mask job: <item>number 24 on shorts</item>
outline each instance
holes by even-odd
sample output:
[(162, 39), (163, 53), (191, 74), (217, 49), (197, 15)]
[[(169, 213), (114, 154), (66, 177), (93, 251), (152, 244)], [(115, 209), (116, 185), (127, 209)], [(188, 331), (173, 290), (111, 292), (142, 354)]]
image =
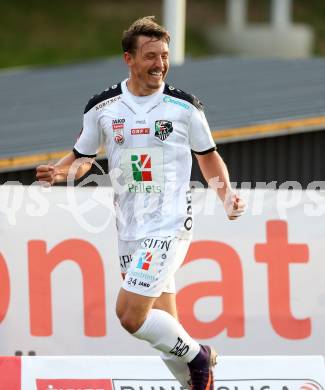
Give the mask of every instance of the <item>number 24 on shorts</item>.
[(129, 278), (127, 283), (130, 285), (133, 284), (135, 286), (137, 282), (137, 279), (135, 278), (129, 277), (131, 278)]

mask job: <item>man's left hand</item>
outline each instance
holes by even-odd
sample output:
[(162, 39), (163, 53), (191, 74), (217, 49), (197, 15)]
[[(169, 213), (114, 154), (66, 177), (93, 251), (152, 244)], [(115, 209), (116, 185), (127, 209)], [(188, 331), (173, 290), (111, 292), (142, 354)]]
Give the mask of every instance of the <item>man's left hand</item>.
[(236, 193), (232, 192), (227, 192), (224, 202), (223, 201), (224, 208), (228, 217), (230, 220), (234, 220), (241, 216), (245, 211), (246, 206), (244, 202)]

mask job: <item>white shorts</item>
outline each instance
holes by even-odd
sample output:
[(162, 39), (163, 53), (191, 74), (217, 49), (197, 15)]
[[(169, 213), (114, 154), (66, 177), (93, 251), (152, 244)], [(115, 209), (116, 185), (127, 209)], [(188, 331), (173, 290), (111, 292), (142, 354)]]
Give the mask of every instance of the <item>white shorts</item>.
[(145, 296), (154, 297), (159, 297), (163, 292), (172, 293), (176, 293), (174, 275), (183, 262), (190, 244), (190, 238), (168, 237), (160, 237), (155, 236), (135, 241), (126, 241), (118, 240), (120, 265), (122, 274), (125, 275), (122, 287), (126, 290)]

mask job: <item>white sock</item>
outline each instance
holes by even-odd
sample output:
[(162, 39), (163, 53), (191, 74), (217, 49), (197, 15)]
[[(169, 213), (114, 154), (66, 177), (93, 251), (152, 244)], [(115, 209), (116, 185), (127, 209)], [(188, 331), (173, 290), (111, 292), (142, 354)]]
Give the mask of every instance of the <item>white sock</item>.
[(189, 389), (190, 387), (190, 372), (187, 363), (181, 360), (174, 355), (165, 353), (162, 353), (161, 356), (162, 361), (163, 361), (169, 370), (183, 387), (183, 389)]
[(162, 352), (173, 355), (186, 362), (187, 363), (193, 360), (195, 356), (199, 353), (200, 345), (193, 339), (189, 335), (178, 321), (171, 315), (163, 310), (155, 309), (151, 309), (143, 325), (133, 334), (136, 338), (148, 341), (154, 348)]

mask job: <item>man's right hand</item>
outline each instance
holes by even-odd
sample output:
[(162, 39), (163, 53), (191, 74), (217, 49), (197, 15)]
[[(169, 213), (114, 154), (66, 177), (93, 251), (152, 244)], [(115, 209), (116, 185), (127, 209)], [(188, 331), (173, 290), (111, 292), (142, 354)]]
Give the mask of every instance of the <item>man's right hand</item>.
[(53, 185), (55, 181), (55, 175), (57, 175), (57, 169), (58, 168), (53, 165), (41, 165), (36, 168), (36, 179), (46, 185)]

